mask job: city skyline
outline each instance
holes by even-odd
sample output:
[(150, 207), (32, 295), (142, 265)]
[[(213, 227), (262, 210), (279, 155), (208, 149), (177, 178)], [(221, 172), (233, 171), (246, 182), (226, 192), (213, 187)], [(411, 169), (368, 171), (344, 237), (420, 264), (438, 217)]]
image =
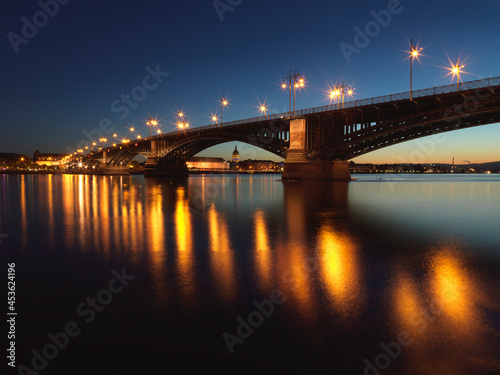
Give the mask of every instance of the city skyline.
[[(107, 129), (125, 136), (131, 126), (144, 136), (149, 132), (145, 123), (151, 115), (159, 120), (162, 133), (175, 130), (177, 111), (184, 111), (191, 127), (209, 125), (213, 115), (220, 117), (220, 99), (227, 98), (230, 104), (223, 109), (223, 122), (259, 116), (259, 105), (266, 103), (270, 114), (288, 112), (289, 96), (281, 87), (289, 71), (298, 70), (305, 80), (305, 87), (297, 92), (296, 105), (298, 109), (330, 104), (329, 92), (333, 86), (343, 81), (354, 87), (353, 100), (409, 91), (410, 41), (414, 39), (422, 55), (413, 64), (413, 90), (450, 84), (456, 81), (449, 69), (459, 62), (464, 65), (460, 78), (464, 82), (498, 75), (499, 42), (495, 39), (494, 16), (499, 5), (481, 1), (474, 7), (447, 2), (432, 5), (434, 12), (426, 12), (431, 2), (392, 1), (376, 4), (364, 0), (356, 5), (321, 2), (305, 6), (297, 1), (285, 9), (276, 4), (239, 2), (235, 7), (224, 2), (198, 2), (194, 5), (124, 2), (120, 8), (92, 2), (85, 6), (70, 2), (43, 1), (9, 5), (9, 17), (2, 29), (6, 37), (2, 46), (4, 60), (2, 102), (7, 104), (2, 116), (3, 136), (0, 140), (0, 151), (31, 154), (37, 149), (43, 152), (64, 152), (97, 135), (99, 130)], [(450, 162), (452, 156), (458, 161), (486, 162), (500, 160), (496, 145), (500, 130), (497, 123), (403, 143), (352, 159), (358, 163)], [(235, 145), (251, 158), (279, 160), (276, 156), (243, 143), (229, 142), (201, 152), (199, 156), (217, 156), (229, 154)], [(31, 38), (25, 38), (29, 23), (41, 25)], [(297, 24), (275, 26), (274, 20), (287, 20), (299, 17)], [(253, 35), (246, 32), (257, 18), (262, 22)], [(342, 14), (333, 23), (330, 14)]]

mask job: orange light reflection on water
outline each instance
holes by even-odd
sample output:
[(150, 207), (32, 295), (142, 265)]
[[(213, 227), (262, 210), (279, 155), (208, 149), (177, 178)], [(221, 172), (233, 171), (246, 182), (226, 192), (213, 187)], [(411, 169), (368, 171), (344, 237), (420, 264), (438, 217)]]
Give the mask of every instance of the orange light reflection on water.
[(193, 233), (191, 221), (191, 214), (189, 210), (189, 203), (186, 196), (187, 195), (184, 187), (178, 186), (176, 193), (175, 226), (176, 230), (177, 254), (177, 269), (179, 277), (179, 286), (182, 292), (182, 298), (187, 300), (191, 305), (196, 302), (196, 294), (195, 261), (193, 249)]
[(330, 299), (332, 306), (342, 317), (355, 316), (362, 310), (362, 305), (364, 298), (363, 287), (361, 281), (361, 273), (359, 263), (357, 257), (357, 248), (350, 238), (331, 225), (324, 223), (320, 229), (318, 235), (318, 245), (320, 253), (320, 276)]
[(209, 236), (209, 247), (210, 251), (211, 265), (219, 295), (224, 299), (229, 300), (233, 300), (236, 292), (236, 284), (234, 266), (234, 256), (230, 241), (229, 232), (226, 221), (216, 210), (215, 205), (211, 204), (209, 208), (208, 216)]
[(265, 218), (265, 213), (261, 210), (256, 210), (254, 214), (254, 226), (253, 230), (254, 242), (254, 257), (255, 265), (258, 277), (258, 281), (263, 292), (268, 294), (272, 287), (271, 283), (272, 275), (271, 276), (272, 268), (271, 249), (269, 235)]
[[(410, 269), (411, 265), (396, 265), (397, 272), (393, 280), (392, 294), (395, 318), (398, 323), (393, 326), (396, 335), (406, 331), (409, 335), (412, 344), (403, 350), (417, 373), (467, 373), (467, 368), (488, 367), (492, 354), (491, 349), (493, 342), (488, 343), (494, 336), (494, 330), (488, 326), (486, 318), (482, 312), (482, 306), (488, 305), (487, 294), (488, 286), (482, 285), (472, 273), (464, 254), (457, 249), (444, 246), (427, 254), (424, 269), (419, 271), (425, 273), (425, 277), (411, 276)], [(430, 356), (435, 358), (434, 364), (427, 363)], [(453, 360), (455, 355), (460, 361)], [(454, 352), (454, 356), (447, 355)]]

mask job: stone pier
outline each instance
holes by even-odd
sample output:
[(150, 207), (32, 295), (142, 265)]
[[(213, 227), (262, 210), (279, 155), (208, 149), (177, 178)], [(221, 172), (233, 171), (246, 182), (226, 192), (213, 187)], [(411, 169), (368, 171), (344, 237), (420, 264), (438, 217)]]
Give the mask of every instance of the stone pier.
[(283, 180), (296, 180), (303, 181), (314, 180), (319, 181), (323, 180), (328, 181), (347, 181), (351, 180), (348, 162), (339, 160), (308, 160), (305, 153), (306, 135), (306, 128), (307, 124), (305, 118), (290, 120), (290, 146), (288, 150), (287, 157), (284, 163), (284, 171), (282, 177)]
[(145, 177), (189, 177), (189, 171), (187, 167), (185, 162), (165, 163), (158, 163), (157, 158), (153, 156), (149, 156), (146, 162), (144, 172)]

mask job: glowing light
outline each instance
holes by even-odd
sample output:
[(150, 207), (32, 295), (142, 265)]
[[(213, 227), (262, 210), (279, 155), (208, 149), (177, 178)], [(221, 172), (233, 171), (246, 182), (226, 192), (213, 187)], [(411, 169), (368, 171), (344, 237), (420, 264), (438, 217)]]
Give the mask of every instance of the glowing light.
[(265, 102), (263, 103), (259, 103), (259, 111), (265, 115), (267, 115), (268, 107)]
[(420, 50), (421, 52), (422, 48), (418, 48), (412, 45), (411, 48), (410, 54), (412, 58), (416, 58), (418, 59), (419, 54), (420, 56)]
[(155, 126), (159, 123), (154, 119), (150, 118), (147, 122), (146, 124), (149, 126)]
[(464, 65), (460, 65), (459, 59), (456, 64), (452, 64), (452, 67), (447, 69), (451, 70), (450, 71), (450, 73), (447, 73), (452, 75), (452, 80), (456, 75), (457, 79), (457, 91), (459, 90), (459, 86), (461, 69), (464, 68)]

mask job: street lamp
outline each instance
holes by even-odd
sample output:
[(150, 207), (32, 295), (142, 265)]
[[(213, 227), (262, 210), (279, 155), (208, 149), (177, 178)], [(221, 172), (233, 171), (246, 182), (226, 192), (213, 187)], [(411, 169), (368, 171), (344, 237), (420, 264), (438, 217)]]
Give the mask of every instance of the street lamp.
[(105, 144), (107, 141), (107, 139), (103, 137), (103, 138), (100, 139), (101, 145), (100, 149), (102, 149)]
[(132, 139), (133, 139), (133, 134), (135, 130), (135, 129), (132, 125), (129, 129), (129, 138)]
[(213, 123), (217, 126), (216, 127), (218, 126), (218, 120), (219, 120), (217, 115), (211, 114), (211, 118), (212, 122)]
[(460, 70), (460, 69), (464, 67), (464, 65), (461, 65), (461, 67), (458, 59), (456, 65), (453, 65), (451, 69), (450, 68), (452, 75), (452, 79), (456, 74), (457, 78), (457, 91), (459, 91)]
[(297, 89), (301, 89), (305, 86), (305, 82), (304, 77), (300, 76), (298, 69), (293, 71), (289, 71), (287, 76), (285, 80), (281, 86), (285, 91), (288, 87), (289, 93), (289, 113), (291, 116), (292, 110), (292, 87), (293, 89), (293, 115), (295, 116), (296, 93), (295, 93)]
[(263, 103), (259, 103), (260, 107), (259, 105), (259, 110), (262, 114), (263, 112), (265, 117), (267, 120), (267, 115), (268, 107), (265, 102)]
[(329, 94), (330, 100), (337, 100), (337, 103), (340, 104), (340, 98), (342, 98), (342, 108), (344, 108), (344, 105), (345, 95), (350, 96), (352, 96), (354, 91), (354, 88), (353, 88), (345, 83), (346, 82), (342, 82), (336, 86), (331, 90)]
[(183, 112), (179, 111), (177, 114), (177, 118), (178, 118), (177, 122), (177, 126), (179, 131), (186, 129), (188, 129), (187, 128), (189, 124), (184, 119), (185, 115)]
[(229, 102), (228, 102), (227, 98), (225, 98), (221, 97), (221, 103), (220, 107), (221, 111), (220, 124), (222, 128), (222, 126), (223, 120), (222, 122), (223, 115), (223, 108), (228, 106)]
[(157, 126), (158, 124), (158, 122), (154, 119), (151, 117), (149, 117), (148, 122), (147, 120), (146, 124), (149, 128), (149, 137), (151, 137), (151, 127), (153, 126)]
[(340, 93), (338, 89), (335, 88), (331, 90), (329, 94), (330, 101), (337, 100), (338, 100), (339, 95)]
[(419, 54), (422, 49), (422, 48), (419, 49), (415, 44), (414, 40), (412, 38), (410, 41), (410, 100), (412, 100), (412, 67), (414, 58), (416, 58), (418, 59)]

